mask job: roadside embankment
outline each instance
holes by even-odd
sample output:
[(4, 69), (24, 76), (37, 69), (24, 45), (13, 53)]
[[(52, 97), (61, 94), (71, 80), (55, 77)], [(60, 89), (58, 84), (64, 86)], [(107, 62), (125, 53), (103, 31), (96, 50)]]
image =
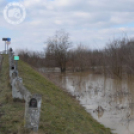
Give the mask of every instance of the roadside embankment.
[(110, 129), (106, 128), (93, 119), (76, 100), (67, 93), (53, 84), (42, 76), (42, 75), (37, 72), (27, 64), (22, 61), (19, 61), (18, 65), (19, 71), (19, 75), (23, 78), (24, 86), (32, 93), (37, 92), (41, 94), (42, 94), (42, 105), (40, 123), (39, 130), (39, 134), (111, 134)]
[[(46, 79), (27, 64), (20, 60), (18, 63), (19, 75), (23, 78), (24, 86), (32, 93), (38, 93), (42, 94), (42, 102), (41, 115), (38, 134), (111, 134), (110, 129), (106, 128), (93, 119), (83, 108), (84, 107), (80, 106), (78, 102), (64, 91), (59, 88)], [(14, 102), (12, 98), (12, 93), (10, 84), (9, 79), (9, 64), (8, 55), (3, 55), (3, 60), (1, 69), (0, 74), (0, 133), (3, 134), (31, 134), (31, 132), (25, 129), (24, 128), (24, 119), (25, 103), (23, 102)]]

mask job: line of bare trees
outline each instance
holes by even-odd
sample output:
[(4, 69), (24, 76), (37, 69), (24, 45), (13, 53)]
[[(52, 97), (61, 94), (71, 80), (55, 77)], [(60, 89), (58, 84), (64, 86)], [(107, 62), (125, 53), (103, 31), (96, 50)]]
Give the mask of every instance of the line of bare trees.
[(38, 68), (39, 68), (46, 65), (45, 62), (47, 62), (43, 59), (45, 59), (45, 55), (44, 52), (40, 52), (27, 50), (19, 50), (19, 53), (18, 51), (21, 60), (25, 61), (26, 62), (32, 66)]
[(81, 44), (80, 43), (76, 49), (70, 49), (71, 47), (71, 43), (69, 40), (69, 34), (64, 31), (65, 30), (61, 30), (56, 32), (54, 36), (50, 37), (47, 42), (47, 47), (45, 51), (45, 56), (40, 56), (40, 52), (35, 52), (29, 53), (31, 52), (20, 51), (20, 58), (27, 62), (33, 66), (38, 67), (59, 67), (61, 71), (61, 72), (65, 72), (66, 70), (70, 70), (74, 72), (77, 71), (85, 71), (89, 70), (95, 73), (97, 73), (112, 74), (122, 79), (122, 75), (125, 73), (129, 75), (134, 73), (134, 41), (132, 40), (128, 40), (127, 38), (117, 39), (110, 42), (109, 42), (103, 50), (91, 50), (88, 48), (86, 48)]

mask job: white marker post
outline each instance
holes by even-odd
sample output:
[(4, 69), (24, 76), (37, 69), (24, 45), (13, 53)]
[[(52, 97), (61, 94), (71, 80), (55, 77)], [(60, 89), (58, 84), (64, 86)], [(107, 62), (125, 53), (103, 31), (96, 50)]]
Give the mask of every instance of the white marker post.
[(38, 132), (39, 125), (40, 115), (41, 110), (42, 96), (38, 94), (33, 94), (33, 95), (28, 97), (25, 104), (25, 127), (27, 128), (31, 128), (34, 132)]

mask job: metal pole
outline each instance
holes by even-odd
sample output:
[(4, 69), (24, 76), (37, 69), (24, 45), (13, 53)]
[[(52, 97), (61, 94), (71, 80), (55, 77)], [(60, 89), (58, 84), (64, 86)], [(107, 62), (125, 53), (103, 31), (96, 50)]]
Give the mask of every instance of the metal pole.
[(18, 61), (16, 59), (16, 72), (18, 69)]
[(8, 53), (8, 43), (7, 45), (7, 55)]
[(6, 40), (5, 42), (5, 55), (6, 53)]

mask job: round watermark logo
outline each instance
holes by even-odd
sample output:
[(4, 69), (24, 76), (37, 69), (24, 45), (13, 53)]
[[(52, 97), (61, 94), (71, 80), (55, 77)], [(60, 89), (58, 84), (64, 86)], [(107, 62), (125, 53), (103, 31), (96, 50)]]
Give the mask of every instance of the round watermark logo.
[(12, 2), (8, 4), (7, 5), (4, 9), (4, 13), (3, 11), (4, 17), (5, 19), (8, 23), (16, 25), (14, 24), (20, 24), (25, 18), (26, 14), (25, 7), (21, 4), (17, 2)]

